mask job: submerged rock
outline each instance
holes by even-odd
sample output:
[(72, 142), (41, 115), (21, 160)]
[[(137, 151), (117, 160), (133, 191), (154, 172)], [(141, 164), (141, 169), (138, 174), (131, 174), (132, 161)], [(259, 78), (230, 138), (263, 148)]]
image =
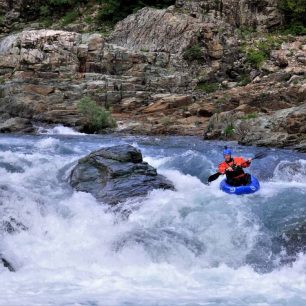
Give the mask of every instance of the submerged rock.
[(1, 256), (1, 255), (0, 253), (0, 258), (2, 263), (5, 268), (6, 268), (11, 272), (15, 272), (15, 270), (12, 265), (11, 263)]
[(297, 258), (300, 253), (306, 254), (306, 224), (302, 221), (301, 223), (297, 222), (296, 224), (292, 224), (282, 231), (279, 236), (275, 238), (277, 242), (285, 252), (282, 252), (281, 258), (281, 262), (284, 264), (293, 263)]
[(79, 191), (89, 192), (100, 201), (112, 205), (125, 201), (129, 198), (143, 196), (154, 189), (174, 189), (173, 185), (164, 177), (158, 174), (156, 170), (147, 163), (143, 161), (141, 152), (137, 149), (130, 145), (120, 145), (112, 147), (103, 148), (94, 152), (79, 160), (77, 165), (72, 171), (70, 177), (70, 185)]

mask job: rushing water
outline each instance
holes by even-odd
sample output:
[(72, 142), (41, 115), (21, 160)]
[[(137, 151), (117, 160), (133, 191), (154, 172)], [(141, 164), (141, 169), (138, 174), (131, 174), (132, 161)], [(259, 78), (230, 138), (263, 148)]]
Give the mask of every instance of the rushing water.
[[(279, 265), (279, 254), (273, 250), (273, 238), (287, 225), (306, 216), (306, 156), (286, 150), (269, 150), (268, 158), (254, 161), (250, 170), (261, 180), (262, 189), (256, 194), (243, 196), (228, 196), (218, 189), (219, 179), (209, 186), (204, 183), (222, 159), (222, 142), (205, 142), (200, 139), (191, 137), (136, 137), (69, 135), (50, 135), (50, 130), (48, 135), (35, 136), (0, 136), (0, 207), (2, 223), (14, 219), (29, 230), (9, 233), (2, 228), (0, 244), (1, 255), (11, 261), (17, 271), (13, 273), (0, 266), (0, 305), (6, 306), (49, 305), (134, 305), (226, 305), (230, 306), (251, 305), (299, 306), (306, 305), (306, 256), (301, 255), (293, 265)], [(139, 203), (131, 202), (125, 203), (123, 207), (131, 207), (132, 212), (128, 219), (100, 204), (89, 194), (73, 191), (65, 180), (74, 162), (81, 157), (98, 148), (123, 143), (128, 143), (140, 148), (146, 160), (174, 183), (176, 191), (155, 190)], [(263, 149), (235, 146), (236, 154), (250, 157)], [(56, 128), (55, 134), (68, 131)]]

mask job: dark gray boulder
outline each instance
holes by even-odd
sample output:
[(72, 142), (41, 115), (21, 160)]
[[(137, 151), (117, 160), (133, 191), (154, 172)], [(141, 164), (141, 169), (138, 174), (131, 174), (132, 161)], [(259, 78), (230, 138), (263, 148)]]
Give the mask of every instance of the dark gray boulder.
[(100, 201), (112, 205), (125, 201), (129, 198), (144, 196), (154, 189), (174, 189), (173, 185), (164, 177), (158, 174), (156, 170), (147, 163), (143, 161), (141, 152), (137, 149), (130, 145), (119, 145), (98, 150), (79, 160), (77, 165), (72, 171), (69, 180), (72, 187), (79, 191), (89, 192)]
[(0, 260), (3, 266), (9, 270), (11, 272), (15, 272), (15, 270), (11, 263), (1, 256), (1, 253), (0, 255)]

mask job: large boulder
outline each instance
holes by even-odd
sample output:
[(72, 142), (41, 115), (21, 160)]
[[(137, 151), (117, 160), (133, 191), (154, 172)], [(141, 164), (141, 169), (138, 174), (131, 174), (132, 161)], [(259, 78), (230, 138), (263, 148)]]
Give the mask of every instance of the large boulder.
[(141, 152), (137, 149), (130, 145), (120, 145), (112, 147), (104, 148), (94, 152), (79, 160), (78, 163), (72, 171), (70, 177), (70, 183), (76, 190), (90, 193), (101, 202), (113, 205), (125, 201), (129, 198), (144, 196), (150, 191), (154, 189), (174, 189), (173, 185), (165, 177), (158, 175), (155, 169), (143, 161)]
[(15, 117), (7, 120), (2, 123), (1, 121), (0, 124), (0, 133), (34, 133), (35, 131), (35, 129), (32, 124), (30, 120), (23, 118)]

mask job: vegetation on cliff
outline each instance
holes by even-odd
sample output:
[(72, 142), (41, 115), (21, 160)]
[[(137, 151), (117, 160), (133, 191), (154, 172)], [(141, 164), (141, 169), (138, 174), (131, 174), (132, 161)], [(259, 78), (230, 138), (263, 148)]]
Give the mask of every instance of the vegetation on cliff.
[(86, 132), (95, 133), (93, 132), (98, 132), (105, 128), (111, 128), (116, 127), (116, 122), (112, 116), (110, 111), (109, 111), (102, 107), (97, 105), (95, 101), (88, 97), (83, 97), (78, 103), (78, 109), (81, 114), (85, 117), (86, 121), (85, 128)]
[(105, 21), (114, 23), (122, 19), (140, 9), (146, 6), (150, 6), (159, 8), (168, 7), (176, 2), (173, 0), (46, 0), (40, 0), (36, 1), (34, 6), (33, 0), (26, 0), (22, 7), (21, 14), (24, 19), (29, 20), (33, 20), (40, 18), (55, 19), (60, 17), (64, 26), (76, 20), (77, 18), (82, 16), (81, 12), (83, 8), (89, 8), (93, 6), (99, 6), (95, 21), (98, 22), (105, 22)]
[(280, 3), (280, 7), (283, 11), (285, 16), (286, 22), (286, 31), (291, 34), (296, 35), (306, 35), (306, 1), (304, 0), (281, 0)]

